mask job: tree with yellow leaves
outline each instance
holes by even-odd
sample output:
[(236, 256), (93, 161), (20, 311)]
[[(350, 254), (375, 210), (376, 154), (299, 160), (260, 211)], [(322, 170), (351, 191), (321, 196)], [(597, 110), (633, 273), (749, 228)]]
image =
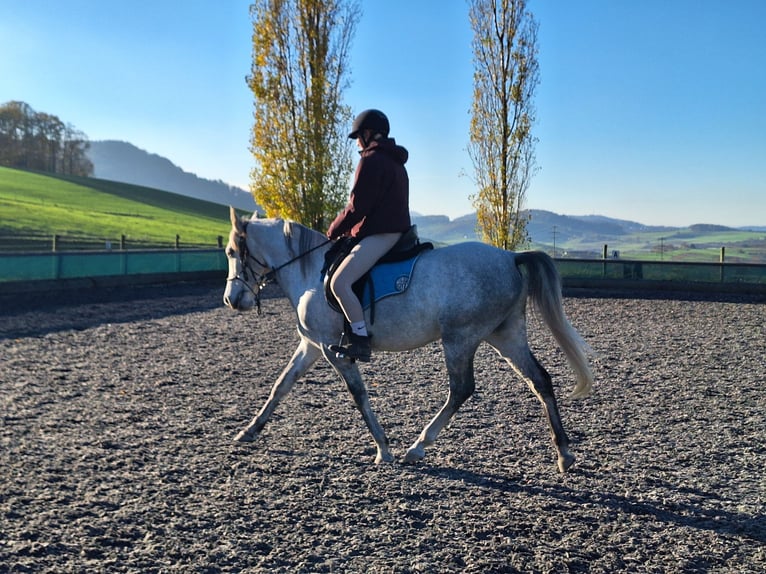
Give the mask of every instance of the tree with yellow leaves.
[(256, 202), (264, 208), (267, 216), (290, 219), (322, 231), (345, 203), (349, 178), (352, 171), (352, 150), (344, 132), (351, 121), (351, 109), (342, 102), (343, 93), (348, 84), (349, 48), (361, 10), (354, 0), (255, 0), (250, 9), (253, 31), (252, 68), (247, 80), (254, 97), (254, 122), (251, 137), (251, 151), (256, 162), (251, 174), (251, 187)]
[(474, 168), (475, 180), (478, 190), (471, 198), (477, 213), (478, 227), (484, 241), (501, 248), (511, 250), (527, 243), (527, 218), (523, 209), (528, 186), (535, 170), (534, 146), (536, 141), (532, 134), (532, 126), (535, 120), (533, 95), (539, 80), (537, 56), (537, 25), (531, 13), (526, 12), (526, 0), (470, 0), (470, 18), (473, 31), (474, 77), (474, 92), (471, 119), (469, 152)]

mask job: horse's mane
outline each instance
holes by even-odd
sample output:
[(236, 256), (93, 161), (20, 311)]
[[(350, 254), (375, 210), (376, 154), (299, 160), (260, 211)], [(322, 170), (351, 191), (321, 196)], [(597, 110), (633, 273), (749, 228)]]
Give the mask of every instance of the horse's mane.
[[(320, 245), (324, 239), (323, 235), (297, 222), (289, 220), (284, 220), (283, 231), (285, 239), (291, 258), (297, 257), (308, 252), (312, 249)], [(302, 273), (305, 279), (309, 272), (309, 257), (300, 257), (299, 262)]]

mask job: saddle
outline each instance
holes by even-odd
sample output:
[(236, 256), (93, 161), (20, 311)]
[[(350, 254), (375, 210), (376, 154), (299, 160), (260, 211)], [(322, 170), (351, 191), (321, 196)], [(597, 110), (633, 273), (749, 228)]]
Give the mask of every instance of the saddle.
[[(389, 251), (379, 259), (369, 271), (353, 284), (352, 289), (365, 309), (370, 308), (370, 323), (374, 324), (375, 310), (375, 302), (385, 297), (404, 292), (409, 285), (409, 279), (419, 256), (424, 251), (433, 249), (433, 244), (429, 242), (421, 243), (417, 233), (417, 225), (412, 225)], [(325, 255), (325, 262), (323, 268), (325, 297), (330, 307), (338, 313), (342, 313), (342, 309), (330, 288), (330, 280), (337, 269), (359, 240), (348, 237), (337, 240)]]

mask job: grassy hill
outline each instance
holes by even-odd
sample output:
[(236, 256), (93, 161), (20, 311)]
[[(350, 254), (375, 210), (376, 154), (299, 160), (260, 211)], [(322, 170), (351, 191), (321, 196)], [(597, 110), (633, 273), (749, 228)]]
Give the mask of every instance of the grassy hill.
[[(173, 247), (179, 234), (181, 247), (216, 247), (218, 236), (226, 237), (229, 231), (228, 208), (224, 205), (146, 187), (93, 178), (63, 177), (0, 167), (0, 250), (50, 250), (54, 233), (59, 236), (59, 249), (103, 249), (107, 240), (117, 249), (121, 236), (125, 236), (127, 248), (152, 247)], [(559, 256), (598, 258), (607, 244), (609, 255), (618, 250), (621, 258), (675, 261), (718, 262), (721, 247), (726, 247), (726, 262), (766, 262), (766, 232), (735, 229), (712, 225), (695, 225), (687, 228), (655, 227), (597, 216), (575, 217), (532, 209), (528, 229), (531, 239), (531, 247), (553, 253)], [(443, 216), (414, 216), (421, 238), (442, 244), (476, 239), (474, 214), (453, 220)]]
[(256, 210), (254, 199), (250, 193), (220, 181), (213, 181), (199, 177), (195, 174), (186, 172), (166, 158), (143, 150), (127, 142), (109, 140), (105, 141), (91, 141), (90, 146), (86, 153), (94, 166), (94, 177), (162, 190), (216, 203), (228, 205), (251, 212)]
[(123, 235), (129, 247), (172, 247), (178, 234), (183, 247), (216, 247), (218, 236), (226, 237), (230, 228), (227, 206), (139, 186), (92, 178), (65, 177), (0, 167), (0, 250), (50, 249), (53, 234), (60, 235), (60, 248), (103, 248), (106, 241), (110, 241), (116, 247)]

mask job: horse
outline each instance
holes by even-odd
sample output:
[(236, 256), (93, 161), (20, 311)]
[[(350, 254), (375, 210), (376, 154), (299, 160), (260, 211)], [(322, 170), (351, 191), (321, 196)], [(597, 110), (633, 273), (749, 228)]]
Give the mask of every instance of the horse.
[[(408, 286), (402, 293), (377, 301), (372, 332), (372, 351), (401, 351), (415, 349), (441, 339), (450, 382), (446, 401), (402, 458), (404, 463), (420, 462), (441, 431), (475, 390), (474, 356), (482, 341), (490, 345), (527, 384), (542, 404), (557, 455), (558, 471), (565, 473), (575, 461), (562, 424), (550, 376), (531, 351), (527, 340), (526, 305), (529, 298), (564, 354), (577, 380), (570, 397), (584, 398), (592, 391), (593, 375), (588, 361), (589, 347), (567, 319), (563, 307), (560, 279), (552, 259), (541, 251), (510, 252), (479, 242), (462, 242), (421, 253)], [(288, 363), (274, 383), (267, 401), (247, 426), (234, 439), (242, 443), (255, 440), (282, 399), (321, 356), (328, 362), (346, 385), (377, 447), (375, 464), (394, 462), (385, 431), (371, 408), (368, 393), (356, 363), (338, 356), (328, 348), (341, 340), (345, 317), (331, 308), (325, 297), (322, 275), (324, 256), (332, 244), (320, 233), (293, 221), (271, 218), (240, 218), (230, 207), (231, 231), (225, 250), (229, 269), (223, 301), (232, 310), (245, 311), (261, 307), (261, 288), (275, 280), (295, 310), (300, 341)], [(370, 325), (369, 309), (365, 312)]]

